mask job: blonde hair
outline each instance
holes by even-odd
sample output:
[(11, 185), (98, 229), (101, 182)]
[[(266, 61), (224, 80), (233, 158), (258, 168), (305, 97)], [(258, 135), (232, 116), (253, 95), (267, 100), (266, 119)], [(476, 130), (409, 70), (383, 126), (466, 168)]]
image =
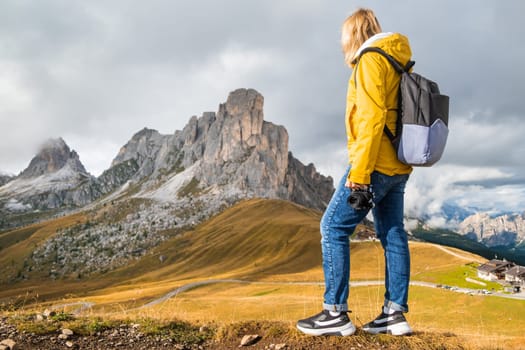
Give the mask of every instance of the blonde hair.
[(363, 8), (357, 10), (345, 20), (342, 26), (341, 41), (342, 48), (344, 55), (344, 59), (347, 65), (351, 66), (354, 57), (360, 46), (368, 39), (374, 35), (382, 32), (381, 26), (372, 10)]

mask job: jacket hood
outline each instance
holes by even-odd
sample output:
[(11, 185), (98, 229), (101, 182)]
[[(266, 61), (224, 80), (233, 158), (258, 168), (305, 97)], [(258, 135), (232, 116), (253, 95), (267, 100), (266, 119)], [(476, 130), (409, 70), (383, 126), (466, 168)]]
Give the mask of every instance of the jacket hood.
[(379, 33), (371, 37), (363, 43), (363, 45), (359, 48), (354, 57), (354, 61), (358, 57), (362, 50), (368, 47), (377, 47), (381, 49), (393, 57), (400, 63), (405, 64), (411, 59), (411, 50), (409, 42), (407, 37), (399, 33), (394, 33), (389, 32), (385, 33)]

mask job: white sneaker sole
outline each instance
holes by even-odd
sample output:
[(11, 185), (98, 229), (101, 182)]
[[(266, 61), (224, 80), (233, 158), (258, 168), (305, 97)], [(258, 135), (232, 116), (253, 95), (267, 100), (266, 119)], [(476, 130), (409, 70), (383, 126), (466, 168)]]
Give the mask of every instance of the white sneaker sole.
[(316, 336), (326, 335), (347, 336), (353, 335), (356, 331), (355, 326), (351, 323), (346, 324), (346, 325), (338, 327), (330, 328), (314, 329), (301, 327), (300, 325), (296, 325), (297, 329), (306, 334)]
[(407, 322), (400, 322), (400, 323), (392, 325), (382, 327), (372, 328), (363, 328), (364, 331), (371, 334), (388, 334), (396, 336), (408, 335), (412, 334), (412, 330), (408, 324)]

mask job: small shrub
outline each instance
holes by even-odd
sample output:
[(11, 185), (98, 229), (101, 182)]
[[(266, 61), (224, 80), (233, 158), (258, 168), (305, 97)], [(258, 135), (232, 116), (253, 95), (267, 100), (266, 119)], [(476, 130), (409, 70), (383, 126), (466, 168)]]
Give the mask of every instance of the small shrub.
[(168, 337), (177, 343), (190, 344), (199, 344), (211, 337), (211, 333), (200, 332), (198, 327), (185, 322), (176, 321), (170, 323), (167, 325), (162, 327), (162, 332), (165, 332)]
[(182, 321), (173, 321), (167, 324), (161, 322), (156, 320), (149, 319), (145, 319), (140, 321), (142, 331), (148, 335), (159, 335), (173, 340), (174, 342), (184, 344), (200, 344), (207, 340), (212, 338), (214, 333), (210, 328), (206, 328), (206, 331), (201, 332), (198, 326)]
[(60, 329), (60, 325), (58, 323), (50, 322), (36, 322), (32, 319), (27, 321), (21, 320), (15, 321), (18, 332), (24, 333), (23, 332), (31, 334), (31, 333), (39, 335), (43, 335), (52, 333), (56, 332)]
[(73, 322), (68, 325), (68, 328), (72, 329), (75, 333), (84, 336), (97, 334), (98, 332), (102, 332), (113, 327), (113, 325), (110, 321), (106, 321), (100, 318), (94, 318), (90, 319), (80, 319)]
[(64, 312), (60, 312), (50, 317), (52, 321), (60, 322), (71, 321), (75, 320), (75, 317), (71, 314)]

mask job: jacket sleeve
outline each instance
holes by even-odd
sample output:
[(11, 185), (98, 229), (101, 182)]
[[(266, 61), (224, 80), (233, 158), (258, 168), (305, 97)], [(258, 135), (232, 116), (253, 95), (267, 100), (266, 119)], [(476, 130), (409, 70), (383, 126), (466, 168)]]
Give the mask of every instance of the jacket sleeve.
[(385, 65), (382, 59), (378, 54), (371, 53), (362, 56), (358, 65), (356, 73), (353, 78), (357, 79), (356, 88), (356, 109), (353, 123), (356, 127), (355, 134), (356, 138), (353, 150), (355, 152), (352, 156), (353, 160), (351, 170), (349, 176), (349, 180), (355, 183), (364, 184), (370, 184), (370, 175), (374, 170), (380, 146), (387, 114), (385, 84), (386, 76)]

